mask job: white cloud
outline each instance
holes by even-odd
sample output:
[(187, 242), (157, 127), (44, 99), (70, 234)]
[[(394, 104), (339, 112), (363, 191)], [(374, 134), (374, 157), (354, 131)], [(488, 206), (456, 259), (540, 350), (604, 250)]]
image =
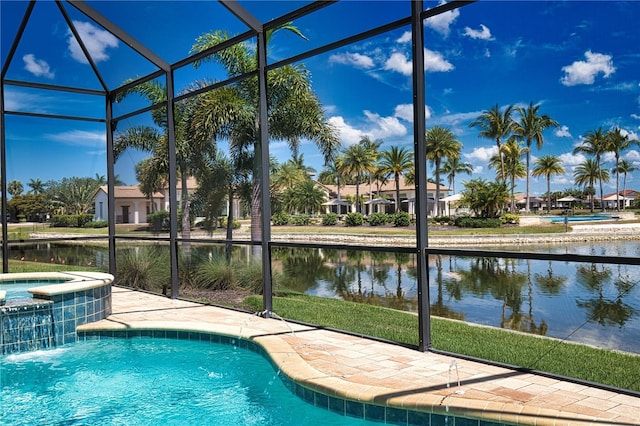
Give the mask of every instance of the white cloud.
[(432, 121), (428, 124), (431, 125), (457, 126), (462, 123), (468, 122), (468, 121), (476, 119), (483, 111), (471, 111), (473, 112), (458, 113), (443, 115), (444, 116), (433, 117)]
[(568, 126), (564, 125), (559, 128), (558, 128), (554, 131), (554, 135), (558, 137), (564, 137), (571, 138), (572, 136), (569, 130)]
[[(408, 122), (413, 123), (413, 104), (400, 104), (395, 107), (394, 116), (398, 118), (402, 119)], [(432, 111), (429, 106), (425, 105), (425, 119), (429, 119), (432, 115)]]
[(366, 132), (373, 140), (397, 137), (407, 135), (407, 129), (395, 116), (383, 117), (378, 114), (365, 110), (364, 113), (368, 120), (373, 126), (368, 130)]
[[(428, 49), (424, 49), (424, 67), (426, 72), (445, 72), (454, 69), (454, 66), (444, 58), (442, 54)], [(412, 61), (407, 58), (404, 53), (399, 52), (395, 52), (386, 60), (384, 67), (385, 70), (395, 71), (405, 75), (411, 75), (413, 70), (412, 67)]]
[(476, 30), (469, 27), (465, 27), (464, 31), (464, 35), (473, 39), (490, 40), (494, 40), (491, 34), (490, 29), (483, 24), (480, 24), (481, 30)]
[(488, 163), (491, 157), (497, 153), (497, 146), (493, 146), (489, 147), (481, 147), (475, 148), (471, 153), (465, 154), (465, 157), (472, 161), (474, 160), (479, 161), (483, 163)]
[(638, 162), (640, 162), (640, 152), (639, 152), (636, 150), (630, 150), (624, 155), (624, 159), (628, 160), (626, 161), (631, 161), (635, 163)]
[(631, 116), (631, 117), (635, 119), (639, 119), (640, 121), (640, 115), (638, 115), (633, 113), (629, 115)]
[(561, 79), (561, 83), (566, 86), (572, 86), (580, 84), (592, 85), (595, 81), (595, 77), (601, 72), (606, 79), (608, 77), (616, 71), (612, 61), (612, 56), (598, 53), (594, 53), (589, 50), (585, 52), (586, 61), (575, 61), (570, 65), (562, 67), (562, 71), (566, 74)]
[(557, 157), (562, 161), (563, 166), (565, 166), (565, 169), (572, 168), (584, 162), (587, 158), (582, 154), (564, 153)]
[(360, 130), (359, 129), (347, 123), (342, 116), (336, 116), (329, 118), (328, 122), (336, 128), (340, 136), (341, 141), (346, 145), (352, 145), (358, 143), (364, 136), (368, 136), (373, 140), (379, 139), (383, 140), (405, 136), (407, 133), (407, 128), (401, 123), (400, 119), (407, 120), (407, 113), (411, 116), (412, 110), (407, 112), (407, 108), (412, 108), (410, 104), (397, 105), (393, 116), (382, 116), (367, 110), (363, 111), (365, 118), (365, 122)]
[(403, 33), (401, 37), (396, 40), (397, 43), (408, 43), (412, 41), (412, 33), (409, 31), (407, 31)]
[(384, 69), (398, 72), (404, 75), (412, 75), (412, 61), (408, 60), (404, 54), (399, 52), (394, 52), (389, 58), (384, 65)]
[(341, 142), (347, 145), (352, 145), (358, 143), (363, 136), (365, 136), (363, 132), (347, 124), (342, 116), (333, 116), (328, 119), (329, 124), (333, 126), (337, 131), (341, 140)]
[(329, 59), (329, 63), (337, 63), (341, 64), (352, 65), (358, 68), (370, 69), (374, 67), (373, 59), (365, 55), (357, 53), (346, 53), (342, 54), (337, 54), (331, 55)]
[[(118, 39), (110, 33), (95, 26), (88, 22), (72, 21), (78, 33), (94, 62), (108, 61), (109, 57), (106, 49), (118, 47)], [(70, 30), (67, 31), (67, 41), (69, 50), (73, 59), (81, 63), (89, 63), (78, 43)]]
[(44, 135), (49, 139), (70, 145), (76, 146), (93, 147), (97, 147), (95, 145), (106, 144), (106, 137), (104, 132), (92, 132), (80, 130), (73, 130), (55, 134), (50, 134)]
[(505, 45), (504, 50), (505, 50), (505, 54), (510, 57), (516, 57), (519, 50), (523, 45), (522, 39), (518, 39), (514, 44), (510, 45)]
[[(459, 9), (454, 9), (429, 18), (425, 20), (425, 26), (432, 29), (445, 37), (449, 36), (450, 28), (451, 24), (455, 21), (460, 14)], [(440, 5), (446, 4), (447, 1), (441, 0)]]
[(430, 49), (424, 49), (424, 55), (425, 71), (444, 72), (452, 70), (454, 67), (451, 63), (444, 59), (443, 55), (441, 53), (429, 50)]
[(36, 59), (34, 54), (27, 54), (22, 57), (25, 64), (25, 69), (36, 76), (40, 76), (52, 79), (55, 77), (55, 73), (51, 72), (49, 64), (44, 60)]
[(631, 131), (624, 129), (622, 129), (621, 127), (620, 132), (622, 136), (627, 136), (629, 140), (640, 140), (638, 133), (632, 130)]

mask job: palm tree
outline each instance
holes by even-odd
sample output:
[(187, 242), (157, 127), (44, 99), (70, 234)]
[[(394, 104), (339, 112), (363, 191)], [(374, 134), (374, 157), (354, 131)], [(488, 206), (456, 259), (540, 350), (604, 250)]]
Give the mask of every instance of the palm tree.
[(427, 130), (425, 135), (426, 151), (427, 160), (433, 162), (436, 185), (436, 216), (440, 216), (440, 177), (442, 160), (451, 159), (459, 157), (462, 143), (458, 141), (452, 131), (439, 125)]
[[(263, 173), (260, 169), (259, 155), (263, 143), (260, 139), (259, 102), (258, 82), (256, 77), (240, 78), (255, 71), (258, 65), (257, 55), (252, 46), (239, 43), (213, 53), (196, 62), (195, 67), (206, 61), (215, 61), (225, 69), (230, 78), (238, 77), (237, 83), (199, 95), (199, 107), (195, 112), (194, 123), (206, 133), (228, 137), (234, 161), (237, 166), (239, 157), (245, 158), (244, 164), (254, 164), (250, 174), (252, 182), (251, 223), (251, 237), (253, 241), (261, 240), (261, 181)], [(297, 154), (301, 137), (313, 140), (322, 152), (326, 164), (330, 161), (338, 150), (340, 143), (335, 131), (326, 118), (320, 101), (312, 90), (309, 71), (302, 65), (286, 65), (269, 71), (267, 76), (268, 126), (270, 138), (287, 141), (293, 154)], [(218, 30), (200, 35), (192, 48), (192, 53), (203, 52), (230, 39), (227, 33)], [(277, 28), (268, 30), (265, 34), (267, 44), (278, 30), (284, 29), (304, 38), (298, 29), (289, 22)]]
[(547, 192), (548, 198), (547, 202), (548, 206), (548, 213), (551, 209), (551, 198), (550, 183), (552, 175), (557, 175), (565, 173), (565, 170), (562, 166), (562, 161), (557, 157), (551, 155), (547, 155), (536, 159), (534, 168), (532, 172), (532, 176), (545, 176), (547, 181)]
[(515, 199), (514, 195), (515, 189), (515, 179), (525, 177), (526, 173), (525, 167), (520, 158), (525, 155), (526, 148), (520, 145), (515, 138), (511, 138), (501, 147), (502, 155), (496, 154), (490, 160), (489, 164), (493, 166), (498, 165), (500, 156), (504, 160), (505, 173), (510, 179), (510, 189), (511, 195), (510, 212), (515, 213)]
[(31, 188), (29, 192), (35, 195), (43, 194), (44, 193), (46, 188), (45, 187), (44, 183), (42, 182), (40, 178), (35, 178), (37, 179), (30, 178), (29, 182), (26, 184)]
[(361, 144), (367, 149), (369, 150), (374, 162), (370, 170), (368, 170), (369, 196), (369, 200), (370, 202), (373, 198), (372, 183), (376, 169), (375, 164), (379, 159), (381, 154), (379, 151), (380, 146), (382, 145), (383, 141), (379, 140), (372, 141), (368, 136), (364, 136), (359, 142)]
[[(228, 206), (231, 224), (231, 230), (233, 226), (233, 217), (231, 211), (233, 210), (232, 197), (233, 191), (229, 199), (229, 189), (233, 183), (233, 174), (232, 165), (229, 159), (219, 150), (215, 155), (207, 159), (206, 163), (199, 167), (197, 173), (196, 178), (198, 182), (198, 187), (194, 193), (192, 199), (193, 208), (200, 216), (205, 218), (204, 227), (211, 235), (218, 225), (218, 218), (221, 214), (226, 202)], [(227, 239), (231, 240), (233, 236), (228, 234)], [(229, 225), (226, 230), (229, 234)], [(230, 260), (228, 256), (226, 260)]]
[(513, 132), (520, 138), (525, 140), (527, 149), (526, 154), (526, 194), (525, 211), (530, 212), (530, 201), (529, 197), (530, 191), (530, 181), (529, 177), (530, 171), (530, 159), (532, 142), (535, 140), (538, 149), (541, 149), (544, 141), (543, 132), (550, 127), (557, 127), (559, 123), (546, 114), (539, 115), (538, 111), (541, 105), (535, 105), (531, 102), (527, 108), (517, 107), (516, 110), (520, 116), (519, 121), (515, 122)]
[[(619, 175), (619, 174), (623, 174), (623, 197), (626, 193), (626, 182), (627, 174), (639, 169), (630, 162), (624, 159), (617, 161), (617, 166), (611, 171), (616, 174), (617, 180)], [(625, 207), (625, 203), (623, 203), (623, 211)]]
[(461, 192), (462, 196), (461, 203), (465, 205), (478, 216), (484, 218), (492, 218), (498, 215), (509, 197), (509, 193), (506, 186), (503, 182), (488, 182), (483, 179), (473, 179), (468, 182), (464, 183), (465, 189)]
[(298, 211), (304, 211), (306, 214), (315, 212), (319, 210), (321, 206), (326, 200), (326, 195), (324, 191), (316, 185), (312, 179), (308, 178), (306, 180), (298, 184), (292, 189), (293, 203)]
[[(628, 134), (623, 135), (619, 127), (614, 130), (611, 130), (606, 133), (607, 141), (608, 139), (607, 148), (607, 152), (614, 152), (616, 163), (614, 170), (617, 170), (620, 163), (620, 153), (627, 149), (633, 144), (639, 144), (640, 142), (636, 140), (630, 140)], [(619, 194), (619, 173), (616, 173), (616, 210), (620, 211)]]
[(413, 152), (404, 147), (393, 146), (382, 153), (379, 166), (382, 173), (393, 174), (395, 185), (395, 211), (400, 212), (400, 178), (405, 172), (413, 167)]
[(22, 183), (17, 180), (13, 180), (8, 183), (7, 188), (7, 192), (13, 197), (19, 196), (23, 192), (24, 188)]
[(136, 178), (140, 184), (139, 186), (140, 190), (150, 201), (152, 214), (156, 210), (153, 195), (161, 190), (166, 185), (168, 178), (163, 172), (162, 168), (157, 163), (158, 159), (155, 157), (150, 157), (138, 162), (135, 166), (135, 174)]
[(308, 179), (308, 175), (305, 170), (300, 168), (298, 164), (291, 160), (288, 161), (276, 168), (276, 170), (272, 177), (273, 184), (277, 187), (283, 189), (290, 188)]
[(591, 212), (594, 213), (594, 193), (593, 188), (600, 175), (598, 165), (595, 159), (588, 158), (574, 169), (573, 175), (576, 185), (583, 186), (590, 196)]
[(343, 151), (340, 164), (341, 169), (344, 175), (355, 177), (356, 193), (356, 211), (361, 212), (359, 185), (362, 179), (363, 173), (371, 171), (375, 163), (375, 158), (372, 151), (363, 144), (358, 143), (350, 146)]
[(448, 181), (453, 193), (455, 194), (455, 178), (458, 174), (463, 173), (471, 175), (473, 171), (473, 167), (471, 163), (467, 162), (462, 162), (458, 156), (453, 158), (447, 158), (445, 162), (442, 166), (441, 171), (446, 174)]
[[(515, 107), (511, 104), (505, 108), (502, 113), (497, 104), (492, 108), (484, 112), (475, 120), (468, 125), (471, 127), (476, 127), (480, 129), (479, 136), (490, 139), (495, 140), (498, 149), (498, 153), (501, 153), (500, 149), (502, 145), (502, 140), (506, 139), (513, 132), (514, 122), (511, 116)], [(505, 182), (506, 177), (502, 157), (500, 157), (500, 177), (502, 182)]]
[(601, 208), (604, 212), (603, 191), (603, 180), (601, 162), (601, 157), (607, 150), (608, 143), (609, 143), (607, 135), (603, 131), (601, 126), (600, 128), (587, 132), (584, 136), (583, 142), (573, 150), (574, 154), (579, 153), (583, 153), (594, 156), (596, 161), (600, 191)]
[[(188, 190), (188, 178), (197, 174), (198, 165), (208, 156), (215, 155), (215, 147), (213, 143), (211, 134), (197, 133), (193, 131), (192, 114), (195, 107), (195, 98), (174, 104), (175, 128), (175, 144), (177, 171), (181, 184), (181, 221), (182, 237), (187, 241), (190, 237), (190, 196)], [(152, 116), (155, 127), (147, 126), (132, 127), (117, 135), (114, 141), (114, 153), (116, 161), (129, 147), (151, 153), (153, 169), (152, 175), (169, 177), (169, 134), (165, 115), (166, 109), (162, 107), (153, 111)], [(153, 104), (165, 102), (167, 98), (165, 87), (151, 80), (134, 87), (124, 94), (137, 93), (144, 96)]]
[(337, 188), (337, 199), (341, 201), (340, 189), (343, 176), (341, 167), (339, 166), (342, 159), (340, 156), (338, 156), (328, 163), (325, 167), (320, 173), (318, 177), (318, 181), (323, 184), (333, 185), (335, 184)]

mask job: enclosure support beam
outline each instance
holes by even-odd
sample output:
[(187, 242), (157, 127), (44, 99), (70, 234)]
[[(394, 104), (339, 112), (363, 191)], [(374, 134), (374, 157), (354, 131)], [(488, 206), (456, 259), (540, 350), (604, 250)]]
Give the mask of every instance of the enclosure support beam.
[(109, 244), (108, 250), (109, 268), (109, 273), (116, 276), (116, 269), (115, 240), (116, 230), (115, 225), (116, 221), (115, 206), (115, 174), (114, 167), (115, 163), (114, 144), (113, 134), (115, 129), (115, 122), (113, 122), (113, 96), (109, 93), (106, 97), (106, 144), (107, 166), (107, 213)]
[(266, 68), (267, 62), (266, 53), (267, 45), (266, 34), (261, 30), (257, 35), (258, 47), (258, 73), (259, 95), (259, 140), (256, 146), (256, 161), (260, 161), (259, 174), (261, 189), (261, 254), (264, 284), (263, 291), (263, 304), (265, 312), (271, 312), (273, 308), (272, 303), (272, 274), (270, 248), (271, 236), (271, 219), (270, 186), (269, 169), (270, 171), (267, 94), (267, 72)]
[[(170, 266), (171, 298), (176, 298), (179, 296), (178, 263), (178, 248), (177, 243), (178, 224), (177, 175), (177, 165), (176, 152), (175, 129), (174, 104), (174, 80), (173, 71), (166, 72), (167, 118), (168, 146), (169, 166), (169, 189), (170, 211), (170, 233), (169, 237), (170, 243)], [(187, 240), (184, 244), (190, 244)]]
[(426, 131), (425, 114), (424, 49), (424, 33), (421, 15), (423, 8), (423, 0), (412, 1), (412, 47), (413, 69), (413, 103), (414, 125), (414, 150), (416, 207), (416, 251), (417, 255), (416, 264), (417, 268), (419, 335), (419, 350), (426, 351), (431, 347), (430, 324), (430, 304), (427, 253), (428, 240), (427, 227), (427, 192), (425, 129)]

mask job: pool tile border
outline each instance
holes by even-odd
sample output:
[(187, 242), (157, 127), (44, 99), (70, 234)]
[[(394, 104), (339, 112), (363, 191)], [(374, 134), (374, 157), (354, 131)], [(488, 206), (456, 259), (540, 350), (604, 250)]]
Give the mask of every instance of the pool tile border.
[(406, 426), (501, 426), (507, 424), (488, 420), (444, 415), (436, 413), (412, 410), (390, 406), (386, 406), (329, 395), (302, 385), (282, 371), (270, 354), (260, 343), (240, 337), (226, 335), (213, 332), (160, 329), (95, 330), (91, 329), (85, 330), (81, 329), (77, 332), (78, 341), (85, 341), (107, 339), (121, 339), (150, 338), (200, 341), (236, 346), (257, 353), (270, 363), (286, 387), (299, 398), (314, 406), (346, 416), (393, 425)]

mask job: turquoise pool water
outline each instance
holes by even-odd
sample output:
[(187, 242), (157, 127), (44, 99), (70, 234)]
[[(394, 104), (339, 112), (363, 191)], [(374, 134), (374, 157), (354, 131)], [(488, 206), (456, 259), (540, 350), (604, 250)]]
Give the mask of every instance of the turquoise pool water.
[(187, 340), (144, 338), (125, 339), (117, 338), (79, 342), (56, 349), (2, 357), (0, 371), (0, 424), (15, 425), (51, 424), (62, 425), (327, 425), (371, 425), (380, 423), (341, 415), (312, 405), (297, 397), (284, 385), (276, 371), (261, 355), (248, 350), (224, 344)]
[(34, 287), (63, 283), (68, 281), (71, 279), (61, 279), (51, 278), (49, 279), (41, 279), (15, 280), (7, 281), (0, 280), (0, 290), (6, 290), (7, 292), (6, 299), (9, 300), (23, 298), (30, 298), (33, 296), (27, 290)]
[[(566, 218), (568, 222), (575, 222), (594, 221), (607, 220), (618, 219), (610, 215), (580, 215), (578, 216), (567, 216)], [(545, 218), (550, 219), (552, 223), (563, 223), (565, 219), (565, 216), (545, 216)]]

